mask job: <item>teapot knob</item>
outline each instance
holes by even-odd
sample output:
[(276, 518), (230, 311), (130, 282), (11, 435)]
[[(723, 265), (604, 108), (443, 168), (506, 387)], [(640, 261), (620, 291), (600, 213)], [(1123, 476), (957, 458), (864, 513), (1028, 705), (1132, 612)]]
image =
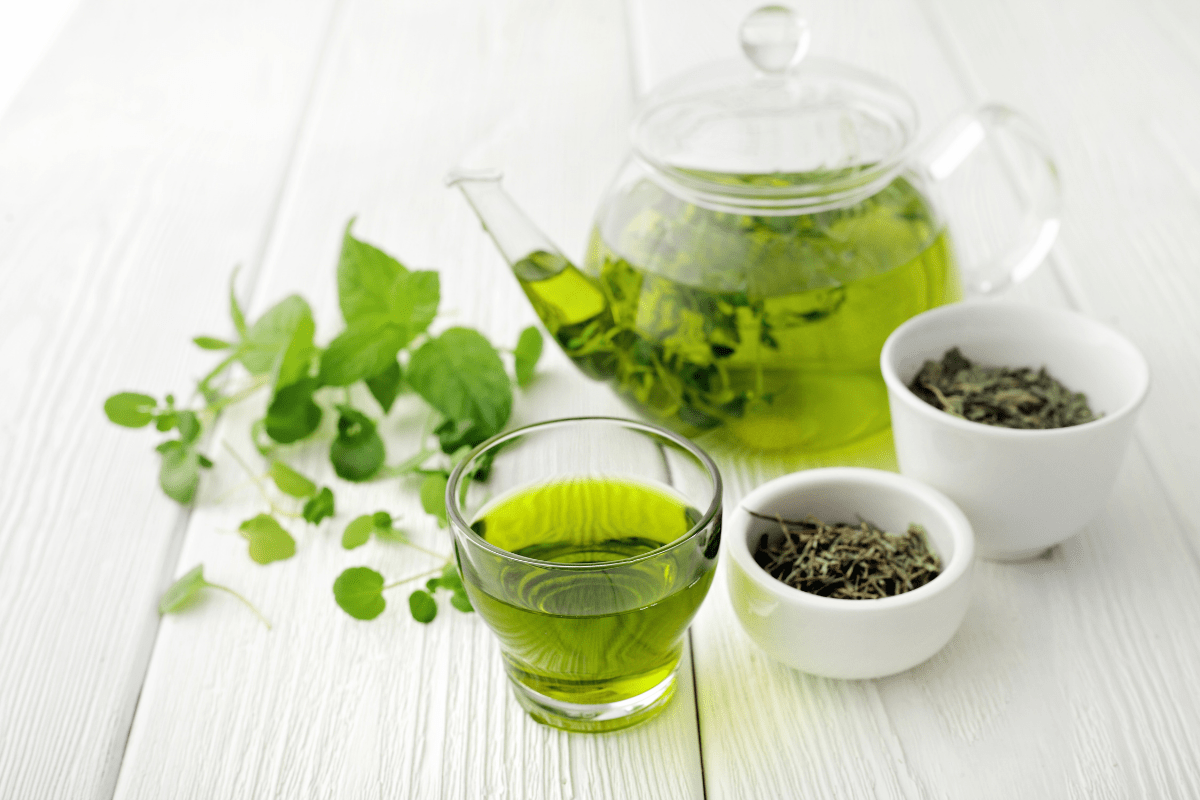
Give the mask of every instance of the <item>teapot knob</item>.
[(765, 74), (782, 74), (802, 59), (808, 50), (811, 36), (807, 21), (801, 18), (790, 8), (780, 5), (767, 5), (759, 8), (746, 17), (740, 28), (740, 40), (743, 51), (753, 64)]

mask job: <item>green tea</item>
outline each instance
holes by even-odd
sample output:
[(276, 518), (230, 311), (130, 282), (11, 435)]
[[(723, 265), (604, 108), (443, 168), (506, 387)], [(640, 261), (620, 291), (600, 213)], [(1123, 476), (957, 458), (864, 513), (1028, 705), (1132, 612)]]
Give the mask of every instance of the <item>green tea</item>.
[[(719, 522), (709, 536), (652, 554), (689, 532), (702, 515), (668, 490), (638, 483), (581, 477), (545, 484), (503, 496), (481, 509), (471, 528), (493, 546), (545, 564), (499, 559), (464, 564), (464, 580), (474, 606), (498, 637), (510, 676), (525, 687), (554, 701), (588, 705), (611, 703), (642, 695), (671, 679), (681, 654), (683, 633), (705, 596), (713, 575)], [(554, 565), (574, 565), (568, 569), (556, 569)]]
[(647, 180), (636, 185), (601, 215), (582, 271), (546, 253), (535, 253), (513, 266), (526, 293), (560, 346), (587, 375), (611, 382), (621, 397), (652, 419), (690, 437), (714, 428), (753, 448), (819, 451), (847, 444), (884, 428), (889, 422), (886, 394), (878, 362), (884, 340), (901, 322), (925, 310), (960, 298), (958, 278), (944, 230), (923, 197), (902, 177), (872, 196), (849, 207), (796, 216), (749, 216), (710, 210), (682, 201)]

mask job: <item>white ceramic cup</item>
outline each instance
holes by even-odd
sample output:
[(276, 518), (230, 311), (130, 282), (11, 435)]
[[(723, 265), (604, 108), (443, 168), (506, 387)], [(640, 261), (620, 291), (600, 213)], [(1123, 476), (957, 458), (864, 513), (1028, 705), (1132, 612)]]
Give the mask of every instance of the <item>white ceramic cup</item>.
[[(1071, 311), (1006, 303), (974, 302), (941, 307), (916, 316), (897, 328), (883, 345), (881, 366), (888, 392), (897, 457), (902, 473), (939, 489), (957, 503), (971, 521), (982, 558), (1013, 562), (1032, 558), (1077, 532), (1102, 509), (1112, 488), (1131, 439), (1136, 413), (1149, 391), (1149, 370), (1145, 358), (1127, 338), (1101, 323)], [(1067, 388), (1086, 393), (1092, 411), (1104, 415), (1088, 424), (1049, 430), (1020, 430), (986, 425), (955, 417), (924, 402), (906, 387), (928, 359), (938, 360), (955, 345), (971, 361), (993, 366), (1045, 368)]]
[[(943, 647), (959, 627), (969, 604), (975, 544), (968, 520), (948, 498), (927, 486), (895, 473), (861, 468), (833, 467), (794, 473), (769, 481), (748, 494), (726, 517), (724, 532), (730, 598), (739, 622), (750, 638), (770, 656), (789, 666), (820, 676), (848, 679), (877, 678), (903, 671), (923, 662)], [(762, 535), (782, 536), (778, 523), (753, 517), (747, 510), (799, 520), (811, 515), (827, 523), (856, 523), (860, 517), (889, 532), (902, 533), (913, 523), (922, 524), (944, 567), (934, 580), (906, 593), (887, 598), (855, 600), (824, 597), (801, 591), (771, 576), (755, 562), (753, 554)]]

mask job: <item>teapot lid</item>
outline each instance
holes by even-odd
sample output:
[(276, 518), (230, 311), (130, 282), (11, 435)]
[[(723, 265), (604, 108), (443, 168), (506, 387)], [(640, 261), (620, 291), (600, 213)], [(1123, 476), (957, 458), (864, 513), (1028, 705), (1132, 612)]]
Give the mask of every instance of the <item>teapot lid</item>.
[(684, 74), (651, 92), (632, 127), (632, 142), (640, 158), (703, 205), (769, 214), (833, 207), (878, 190), (891, 180), (902, 165), (917, 130), (917, 109), (903, 91), (875, 75), (835, 62), (804, 58), (811, 38), (807, 23), (786, 7), (773, 5), (754, 10), (741, 25), (740, 38), (746, 60), (716, 63)]

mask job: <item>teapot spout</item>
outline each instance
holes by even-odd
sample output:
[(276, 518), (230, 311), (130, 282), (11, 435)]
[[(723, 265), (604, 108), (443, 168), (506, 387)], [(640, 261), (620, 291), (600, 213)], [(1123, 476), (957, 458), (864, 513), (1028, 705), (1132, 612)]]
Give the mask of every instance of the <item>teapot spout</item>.
[(446, 176), (446, 184), (460, 189), (504, 258), (522, 283), (546, 280), (573, 266), (537, 227), (529, 219), (501, 186), (502, 173), (496, 170), (454, 170)]

